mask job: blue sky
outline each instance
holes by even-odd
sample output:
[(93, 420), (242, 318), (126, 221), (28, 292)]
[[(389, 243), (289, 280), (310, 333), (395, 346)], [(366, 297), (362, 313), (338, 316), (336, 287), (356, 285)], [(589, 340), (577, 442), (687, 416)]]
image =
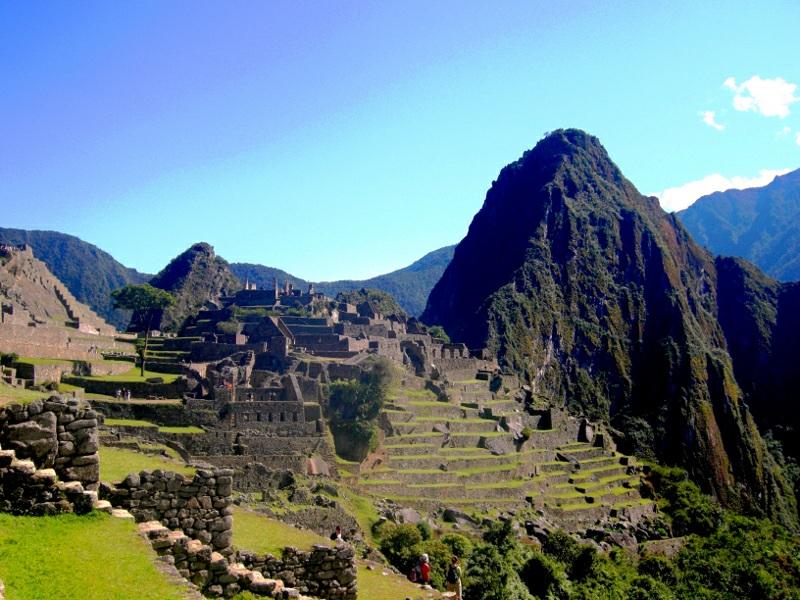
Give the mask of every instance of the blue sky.
[(765, 183), (774, 173), (800, 167), (800, 2), (427, 2), (3, 2), (0, 6), (0, 203), (3, 226), (64, 231), (96, 244), (129, 266), (154, 273), (194, 241), (208, 241), (229, 261), (262, 262), (313, 280), (366, 277), (402, 267), (431, 250), (460, 240), (499, 170), (537, 142), (546, 131), (575, 126), (597, 135), (626, 175), (643, 193), (665, 193), (663, 200), (671, 209), (688, 203), (688, 197), (722, 187)]

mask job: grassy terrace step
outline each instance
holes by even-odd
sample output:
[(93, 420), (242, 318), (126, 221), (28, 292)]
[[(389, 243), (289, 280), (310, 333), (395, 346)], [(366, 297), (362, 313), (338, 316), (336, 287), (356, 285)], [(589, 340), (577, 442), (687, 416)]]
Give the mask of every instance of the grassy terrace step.
[[(393, 455), (404, 456), (410, 456), (423, 454), (427, 455), (432, 452), (437, 451), (441, 446), (430, 443), (390, 443), (385, 445), (382, 447)], [(387, 438), (388, 441), (397, 438)]]
[(592, 469), (582, 469), (576, 472), (573, 477), (575, 481), (580, 481), (592, 479), (599, 479), (611, 476), (614, 476), (626, 473), (627, 467), (619, 464), (605, 466)]
[(456, 419), (429, 417), (419, 418), (406, 421), (392, 419), (391, 422), (393, 427), (399, 430), (431, 431), (435, 425), (447, 425), (450, 431), (455, 432), (460, 432), (483, 433), (495, 431), (498, 425), (496, 421), (488, 419)]
[(554, 457), (550, 451), (538, 449), (529, 450), (518, 453), (495, 455), (482, 448), (440, 448), (438, 453), (403, 456), (389, 455), (388, 464), (393, 468), (405, 469), (412, 468), (436, 468), (441, 464), (446, 464), (449, 469), (462, 469), (476, 466), (486, 466), (504, 463), (533, 463), (550, 460)]
[(126, 419), (106, 418), (103, 424), (109, 427), (119, 427), (152, 428), (157, 429), (159, 433), (186, 434), (201, 434), (206, 432), (203, 429), (195, 426), (162, 426), (143, 420)]
[(378, 481), (402, 481), (406, 483), (421, 484), (450, 483), (469, 483), (471, 479), (476, 483), (500, 480), (507, 480), (518, 475), (523, 463), (505, 463), (503, 464), (444, 471), (440, 469), (382, 469), (365, 472), (361, 474), (367, 479)]
[(570, 484), (586, 491), (586, 493), (594, 493), (610, 486), (622, 486), (627, 485), (635, 488), (639, 486), (641, 479), (637, 476), (632, 476), (625, 474), (618, 474), (609, 476), (590, 482)]

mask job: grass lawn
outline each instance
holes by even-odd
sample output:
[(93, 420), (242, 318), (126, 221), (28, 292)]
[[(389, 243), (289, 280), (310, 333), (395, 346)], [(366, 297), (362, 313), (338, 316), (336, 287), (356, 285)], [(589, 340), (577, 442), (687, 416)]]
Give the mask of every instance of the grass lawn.
[(44, 392), (31, 390), (10, 386), (4, 383), (0, 382), (0, 406), (11, 403), (15, 403), (26, 404), (34, 400), (48, 397), (52, 392)]
[(195, 426), (159, 426), (159, 432), (162, 433), (185, 434), (201, 434), (206, 432), (202, 428)]
[(168, 580), (154, 565), (155, 554), (144, 540), (139, 537), (132, 522), (113, 518), (100, 512), (85, 516), (63, 515), (52, 517), (19, 517), (0, 514), (0, 577), (5, 583), (7, 600), (149, 600), (181, 600), (185, 596), (180, 588)]
[(149, 455), (127, 449), (102, 446), (99, 451), (100, 457), (100, 480), (116, 483), (121, 481), (130, 473), (137, 473), (142, 470), (154, 470), (158, 469), (181, 473), (190, 477), (194, 475), (195, 469), (180, 462), (156, 455)]
[(105, 418), (104, 424), (111, 427), (117, 426), (132, 427), (140, 427), (157, 428), (158, 426), (148, 421), (131, 419)]
[[(370, 570), (363, 564), (359, 564), (357, 577), (358, 585), (358, 597), (370, 600), (396, 600), (406, 598), (411, 598), (415, 600), (434, 598), (440, 598), (440, 593), (433, 591), (421, 590), (418, 586), (410, 582), (404, 577), (396, 575), (391, 572), (378, 566), (374, 570)], [(383, 575), (384, 571), (388, 574)]]
[(159, 433), (188, 434), (201, 434), (205, 432), (202, 428), (195, 426), (159, 426), (148, 421), (131, 419), (106, 418), (104, 424), (110, 427), (135, 427), (158, 428)]
[(330, 540), (319, 535), (312, 531), (299, 529), (261, 514), (241, 508), (237, 506), (233, 506), (234, 511), (233, 544), (241, 549), (245, 549), (258, 553), (269, 553), (279, 557), (284, 547), (291, 546), (301, 549), (309, 549), (315, 544), (325, 544), (330, 545)]
[(144, 376), (140, 376), (140, 368), (134, 367), (125, 373), (117, 375), (93, 376), (84, 378), (90, 380), (116, 382), (124, 383), (127, 382), (144, 382), (148, 379), (153, 378), (161, 378), (163, 382), (168, 384), (173, 382), (178, 379), (179, 375), (175, 374), (159, 373), (145, 370)]
[[(301, 530), (258, 513), (234, 506), (233, 544), (239, 548), (259, 553), (270, 553), (278, 556), (284, 547), (291, 546), (306, 550), (316, 543), (330, 545), (330, 540), (307, 530)], [(410, 597), (414, 599), (440, 598), (438, 593), (423, 591), (403, 577), (392, 574), (382, 575), (383, 570), (379, 566), (374, 570), (368, 570), (364, 564), (358, 564), (358, 597), (367, 600), (394, 600)], [(250, 597), (242, 594), (241, 600)]]

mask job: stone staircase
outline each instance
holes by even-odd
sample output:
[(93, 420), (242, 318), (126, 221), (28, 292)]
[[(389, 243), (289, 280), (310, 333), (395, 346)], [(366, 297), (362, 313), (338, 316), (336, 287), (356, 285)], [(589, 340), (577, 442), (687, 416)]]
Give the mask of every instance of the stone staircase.
[(102, 501), (98, 501), (96, 491), (85, 490), (80, 481), (66, 482), (59, 480), (55, 470), (51, 468), (38, 469), (32, 460), (18, 459), (14, 450), (0, 448), (0, 511), (17, 515), (48, 515), (73, 512), (80, 514), (88, 513), (94, 508), (104, 508)]
[(361, 466), (358, 485), (362, 491), (371, 495), (390, 498), (402, 504), (430, 509), (442, 506), (472, 507), (478, 510), (505, 507), (530, 507), (555, 516), (568, 523), (585, 521), (616, 514), (625, 509), (653, 509), (652, 502), (642, 500), (638, 490), (640, 484), (633, 459), (593, 443), (578, 441), (582, 421), (556, 409), (526, 411), (522, 403), (511, 397), (491, 391), (489, 381), (470, 380), (448, 384), (438, 396), (426, 388), (424, 380), (416, 377), (406, 377), (401, 387), (390, 394), (381, 418), (385, 436), (378, 455), (372, 457)]

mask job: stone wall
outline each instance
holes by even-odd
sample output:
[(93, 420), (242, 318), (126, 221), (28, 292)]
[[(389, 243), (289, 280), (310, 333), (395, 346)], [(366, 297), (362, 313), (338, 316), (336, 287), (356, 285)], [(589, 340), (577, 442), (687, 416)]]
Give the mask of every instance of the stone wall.
[(74, 399), (64, 400), (56, 395), (44, 400), (36, 400), (26, 405), (12, 404), (0, 408), (0, 445), (15, 452), (18, 459), (31, 459), (38, 469), (53, 468), (61, 481), (78, 481), (87, 489), (96, 489), (99, 479), (99, 469), (97, 415), (86, 403)]
[(18, 459), (14, 450), (4, 450), (0, 446), (0, 511), (20, 515), (48, 515), (73, 512), (81, 514), (92, 510), (92, 495), (86, 493), (80, 482), (64, 482), (58, 480), (55, 470), (51, 468), (38, 469), (32, 460)]
[(149, 541), (156, 552), (174, 566), (177, 573), (195, 585), (208, 597), (231, 597), (242, 591), (248, 591), (257, 596), (273, 598), (293, 598), (304, 599), (296, 589), (286, 587), (281, 580), (267, 579), (259, 572), (252, 571), (239, 564), (230, 564), (226, 557), (209, 546), (178, 531), (171, 531), (157, 521), (141, 522), (138, 527), (140, 534)]
[(261, 573), (266, 578), (280, 579), (288, 585), (296, 588), (302, 593), (326, 600), (357, 600), (356, 570), (353, 547), (348, 544), (341, 543), (333, 547), (315, 545), (311, 551), (303, 551), (290, 547), (284, 549), (282, 558), (279, 559), (269, 554), (261, 556), (247, 552), (239, 552), (238, 559), (245, 568)]
[(131, 474), (113, 487), (101, 489), (102, 495), (110, 501), (113, 506), (126, 509), (136, 518), (137, 522), (158, 521), (170, 529), (180, 529), (188, 536), (205, 544), (211, 544), (216, 550), (225, 555), (232, 554), (231, 546), (233, 521), (231, 503), (233, 471), (229, 469), (206, 470), (198, 469), (193, 479), (189, 479), (178, 473), (161, 471), (143, 471), (138, 474)]

